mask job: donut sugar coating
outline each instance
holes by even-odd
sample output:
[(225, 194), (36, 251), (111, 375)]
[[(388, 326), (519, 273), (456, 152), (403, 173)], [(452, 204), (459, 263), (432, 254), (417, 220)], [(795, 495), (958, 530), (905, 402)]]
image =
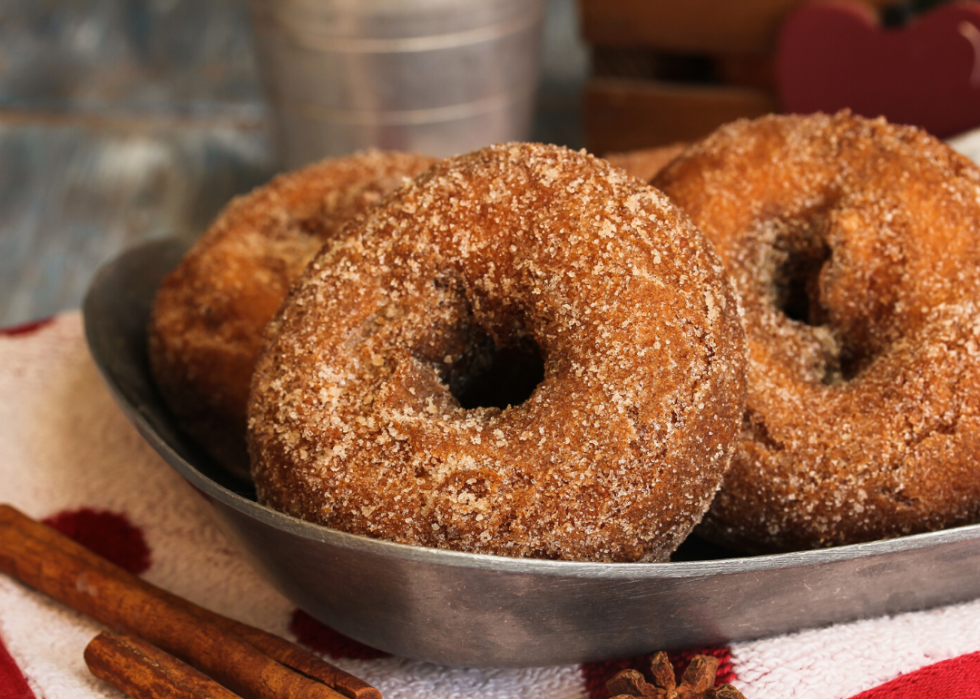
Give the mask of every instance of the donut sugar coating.
[[(718, 258), (695, 226), (657, 191), (597, 158), (555, 146), (505, 143), (441, 162), (371, 211), (342, 242), (323, 249), (291, 292), (268, 331), (268, 341), (257, 366), (249, 408), (249, 444), (259, 501), (277, 510), (339, 530), (414, 545), (517, 557), (605, 561), (664, 561), (701, 518), (725, 473), (743, 409), (744, 339), (734, 296)], [(513, 385), (505, 368), (498, 373), (486, 368), (508, 352), (522, 375), (537, 376), (522, 396), (482, 401), (467, 398), (474, 383)]]
[(742, 303), (749, 350), (747, 407), (732, 467), (698, 533), (747, 552), (778, 552), (863, 542), (980, 521), (980, 170), (967, 159), (920, 130), (840, 113), (835, 115), (773, 116), (728, 124), (684, 153), (653, 180), (703, 229), (725, 262)]
[(343, 225), (403, 182), (431, 165), (435, 159), (420, 155), (372, 150), (320, 162), (280, 176), (230, 203), (171, 273), (166, 276), (157, 294), (148, 329), (148, 351), (151, 370), (162, 396), (182, 427), (228, 470), (246, 479), (250, 475), (245, 439), (247, 398), (252, 374), (261, 345), (262, 333), (295, 279), (324, 243), (340, 235)]

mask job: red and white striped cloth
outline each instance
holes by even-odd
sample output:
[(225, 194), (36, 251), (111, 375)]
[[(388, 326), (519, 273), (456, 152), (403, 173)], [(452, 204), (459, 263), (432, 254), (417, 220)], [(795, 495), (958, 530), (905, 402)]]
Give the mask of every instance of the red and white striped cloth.
[[(217, 528), (203, 500), (147, 446), (114, 405), (87, 353), (79, 313), (68, 313), (46, 323), (0, 332), (0, 498), (34, 517), (41, 518), (158, 585), (219, 612), (304, 643), (379, 688), (387, 699), (516, 699), (605, 699), (604, 681), (622, 667), (649, 664), (642, 658), (609, 663), (525, 669), (456, 669), (388, 656), (336, 634), (296, 609), (254, 573)], [(748, 699), (831, 699), (980, 698), (980, 600), (935, 610), (863, 621), (713, 649), (722, 660), (719, 677), (736, 685)], [(122, 696), (89, 673), (81, 657), (84, 646), (101, 630), (97, 624), (0, 574), (0, 699), (84, 699)], [(685, 654), (674, 654), (675, 662), (683, 664)]]

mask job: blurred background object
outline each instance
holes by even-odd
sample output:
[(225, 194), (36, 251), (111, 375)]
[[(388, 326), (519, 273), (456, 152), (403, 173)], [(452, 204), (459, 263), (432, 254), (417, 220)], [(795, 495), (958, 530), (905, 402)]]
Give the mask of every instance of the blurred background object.
[(891, 27), (869, 6), (856, 2), (807, 4), (795, 10), (781, 25), (776, 52), (777, 83), (782, 110), (795, 113), (832, 112), (846, 107), (865, 117), (883, 115), (891, 122), (916, 125), (943, 139), (980, 125), (980, 2), (950, 2), (917, 16), (893, 16)]
[[(833, 0), (829, 2), (798, 0), (580, 0), (582, 32), (592, 51), (591, 71), (584, 97), (586, 146), (600, 154), (695, 140), (729, 120), (780, 111), (833, 111), (846, 106), (866, 116), (884, 115), (895, 121), (933, 127), (945, 118), (942, 136), (980, 124), (980, 26), (970, 22), (980, 3), (970, 0), (939, 8), (941, 0)], [(933, 14), (948, 13), (937, 41)], [(957, 14), (950, 29), (951, 8)]]
[[(944, 137), (980, 123), (980, 0), (737, 0), (416, 0), (251, 0), (261, 21), (255, 42), (248, 0), (0, 0), (0, 326), (29, 321), (78, 305), (96, 267), (136, 243), (166, 236), (197, 237), (227, 200), (265, 181), (283, 166), (370, 144), (444, 154), (481, 145), (454, 139), (457, 134), (481, 132), (488, 141), (512, 137), (506, 129), (525, 129), (532, 103), (530, 139), (607, 154), (697, 139), (728, 120), (776, 111), (851, 108), (865, 114), (921, 123)], [(340, 2), (360, 12), (413, 5), (441, 10), (458, 1), (473, 9), (462, 26), (445, 13), (436, 30), (400, 32), (394, 42), (405, 49), (425, 49), (421, 36), (440, 35), (442, 51), (404, 50), (395, 61), (366, 48), (382, 48), (393, 33), (385, 28), (365, 45), (340, 29), (329, 34), (313, 9)], [(275, 59), (324, 47), (323, 42), (352, 53), (335, 64), (349, 76), (339, 89), (315, 68), (274, 82), (268, 102), (257, 62), (258, 53)], [(418, 79), (436, 71), (443, 86), (435, 103), (424, 103)], [(337, 147), (317, 141), (340, 114), (349, 132)], [(382, 69), (400, 75), (393, 90), (379, 92), (375, 72)], [(543, 3), (544, 20), (537, 52), (530, 41)], [(504, 69), (484, 73), (485, 64), (502, 58)], [(461, 74), (493, 76), (459, 85)], [(944, 19), (938, 38), (922, 30)], [(857, 19), (847, 31), (824, 24)], [(956, 141), (980, 152), (977, 139)], [(433, 114), (446, 118), (436, 134)], [(283, 106), (278, 122), (270, 104)], [(309, 65), (292, 57), (292, 67)], [(541, 70), (534, 76), (534, 53)], [(849, 30), (858, 38), (842, 41)]]
[(256, 77), (245, 5), (237, 0), (0, 0), (0, 325), (40, 318), (77, 305), (97, 266), (138, 241), (200, 232), (223, 202), (269, 177), (272, 170), (266, 127), (267, 112)]
[(270, 102), (282, 164), (289, 169), (329, 156), (337, 156), (368, 147), (450, 156), (497, 142), (529, 140), (538, 75), (539, 47), (544, 4), (541, 0), (252, 0), (253, 30), (259, 63)]
[[(196, 237), (230, 198), (268, 179), (279, 168), (273, 148), (272, 122), (257, 68), (247, 0), (0, 0), (0, 327), (24, 322), (77, 306), (97, 267), (138, 242), (168, 236)], [(587, 54), (579, 38), (575, 0), (546, 0), (538, 96), (530, 138), (580, 148), (583, 143), (580, 96), (587, 68)]]

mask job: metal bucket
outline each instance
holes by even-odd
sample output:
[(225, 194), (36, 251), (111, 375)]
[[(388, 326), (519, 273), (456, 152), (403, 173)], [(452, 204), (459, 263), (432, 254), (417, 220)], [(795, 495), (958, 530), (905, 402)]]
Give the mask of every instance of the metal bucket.
[(497, 142), (528, 139), (538, 78), (538, 48), (545, 0), (252, 0), (253, 26), (260, 65), (274, 113), (281, 159), (290, 168), (324, 157), (340, 155), (362, 148), (375, 147), (448, 156)]

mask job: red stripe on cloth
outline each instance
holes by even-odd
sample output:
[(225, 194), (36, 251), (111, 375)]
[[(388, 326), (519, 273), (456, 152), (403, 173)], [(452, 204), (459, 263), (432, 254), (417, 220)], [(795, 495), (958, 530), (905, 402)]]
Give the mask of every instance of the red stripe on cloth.
[(301, 610), (296, 609), (293, 614), (288, 628), (296, 637), (298, 642), (317, 652), (328, 655), (335, 659), (345, 659), (368, 660), (390, 657), (388, 653), (376, 649), (361, 643), (342, 634), (323, 624)]
[(43, 522), (104, 558), (134, 574), (138, 575), (146, 571), (151, 565), (151, 553), (142, 530), (131, 522), (127, 515), (106, 510), (97, 510), (90, 508), (82, 508), (75, 510), (65, 510), (45, 518)]
[(926, 698), (959, 699), (977, 699), (980, 695), (980, 651), (930, 665), (904, 675), (877, 687), (854, 696), (850, 699), (922, 699)]
[(0, 699), (36, 699), (36, 698), (20, 669), (16, 664), (1, 640), (0, 641)]
[(48, 318), (42, 319), (10, 327), (0, 328), (0, 336), (9, 336), (28, 335), (50, 324), (55, 320), (52, 316)]

